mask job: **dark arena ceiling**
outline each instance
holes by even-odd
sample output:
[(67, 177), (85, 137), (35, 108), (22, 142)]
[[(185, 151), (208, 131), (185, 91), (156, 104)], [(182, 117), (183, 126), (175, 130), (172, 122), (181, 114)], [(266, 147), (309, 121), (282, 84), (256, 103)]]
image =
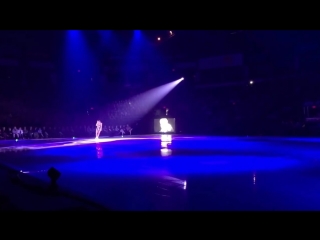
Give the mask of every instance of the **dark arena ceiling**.
[[(183, 58), (196, 58), (215, 55), (220, 55), (232, 53), (258, 52), (267, 49), (274, 49), (277, 51), (284, 49), (291, 49), (303, 44), (318, 44), (320, 37), (320, 31), (276, 30), (142, 30), (143, 34), (148, 41), (153, 44), (167, 57), (180, 56)], [(0, 44), (1, 50), (0, 54), (15, 55), (19, 55), (21, 50), (45, 56), (50, 59), (54, 59), (63, 44), (66, 32), (65, 30), (22, 30), (20, 31), (0, 30)], [(134, 30), (113, 30), (119, 40), (129, 44)], [(92, 45), (98, 44), (99, 38), (99, 34), (97, 30), (84, 30), (86, 37)], [(173, 32), (175, 36), (168, 38), (169, 31)], [(161, 37), (161, 42), (157, 41), (157, 37)], [(124, 54), (119, 51), (119, 55)]]

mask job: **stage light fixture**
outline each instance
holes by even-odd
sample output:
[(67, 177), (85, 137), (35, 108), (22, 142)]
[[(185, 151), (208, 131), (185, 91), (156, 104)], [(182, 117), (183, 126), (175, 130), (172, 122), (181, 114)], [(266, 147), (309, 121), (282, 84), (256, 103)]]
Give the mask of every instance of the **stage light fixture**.
[(162, 39), (159, 37), (156, 39), (159, 41)]

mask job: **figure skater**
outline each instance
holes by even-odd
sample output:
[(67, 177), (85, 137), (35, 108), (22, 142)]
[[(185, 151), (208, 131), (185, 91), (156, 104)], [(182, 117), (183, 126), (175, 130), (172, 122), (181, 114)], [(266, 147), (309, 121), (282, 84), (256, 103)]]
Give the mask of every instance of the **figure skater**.
[(102, 122), (99, 120), (97, 120), (96, 127), (96, 139), (98, 139), (102, 130)]

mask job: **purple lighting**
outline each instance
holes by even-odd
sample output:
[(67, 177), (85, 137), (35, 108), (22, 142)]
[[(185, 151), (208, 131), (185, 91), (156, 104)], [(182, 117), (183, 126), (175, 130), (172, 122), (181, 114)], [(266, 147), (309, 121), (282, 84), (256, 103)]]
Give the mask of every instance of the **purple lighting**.
[(130, 99), (130, 102), (135, 102), (136, 107), (137, 105), (136, 112), (137, 116), (141, 117), (147, 113), (171, 91), (185, 78), (181, 78), (179, 79), (174, 81), (155, 88), (138, 95), (132, 99)]
[[(122, 100), (123, 104), (117, 107), (119, 111), (130, 115), (131, 117), (127, 119), (126, 124), (131, 124), (137, 121), (142, 117), (152, 110), (153, 107), (158, 103), (172, 90), (184, 79), (182, 78), (171, 82), (157, 87), (147, 91), (134, 96), (128, 99)], [(99, 112), (103, 116), (108, 114), (109, 110), (111, 110), (110, 106), (107, 106)], [(167, 107), (166, 114), (169, 110)]]

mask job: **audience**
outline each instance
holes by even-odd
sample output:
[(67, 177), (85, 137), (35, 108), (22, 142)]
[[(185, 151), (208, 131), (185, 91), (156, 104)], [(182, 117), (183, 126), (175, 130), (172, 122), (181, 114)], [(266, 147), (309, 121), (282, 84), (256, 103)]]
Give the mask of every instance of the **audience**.
[[(258, 81), (252, 84), (227, 85), (211, 87), (195, 88), (191, 83), (189, 88), (185, 88), (183, 94), (175, 94), (166, 105), (165, 109), (162, 104), (149, 112), (161, 108), (163, 111), (162, 116), (175, 117), (177, 133), (192, 134), (217, 135), (260, 136), (275, 135), (312, 135), (318, 127), (310, 128), (305, 122), (305, 117), (302, 112), (304, 101), (307, 101), (307, 96), (303, 95), (297, 86), (288, 81), (280, 82), (272, 80)], [(147, 129), (147, 125), (139, 118), (144, 104), (138, 101), (139, 95), (129, 100), (115, 101), (101, 107), (92, 114), (89, 110), (77, 115), (69, 112), (58, 112), (52, 109), (42, 109), (32, 106), (26, 106), (22, 102), (1, 100), (0, 123), (0, 139), (20, 139), (90, 137), (95, 137), (95, 123), (98, 115), (103, 123), (102, 136), (116, 136), (131, 135), (133, 130), (131, 123), (135, 124), (134, 134), (143, 134), (147, 132), (151, 133), (151, 128), (143, 132), (141, 129)], [(155, 116), (148, 115), (148, 119), (142, 120), (152, 123)], [(317, 96), (313, 96), (314, 100), (309, 102), (309, 106), (318, 100)], [(288, 86), (285, 88), (281, 87), (277, 88), (278, 84)], [(269, 97), (271, 92), (279, 97)], [(60, 123), (69, 123), (64, 126)], [(156, 111), (158, 116), (160, 111)]]
[[(96, 118), (92, 116), (81, 115), (64, 114), (57, 112), (52, 113), (48, 110), (44, 110), (40, 111), (35, 108), (29, 108), (16, 101), (1, 101), (2, 110), (0, 112), (0, 139), (31, 139), (54, 138), (63, 138), (82, 137), (87, 138), (94, 137), (96, 128), (95, 126)], [(108, 105), (104, 112), (102, 111), (101, 118), (103, 125), (103, 130), (100, 136), (115, 136), (132, 135), (132, 127), (127, 124), (128, 122), (132, 123), (134, 109), (131, 105), (132, 103), (127, 102), (129, 108), (127, 109), (123, 106), (126, 102), (124, 101), (118, 101)], [(59, 126), (62, 119), (70, 124), (70, 126)], [(78, 121), (73, 120), (78, 118)]]
[[(3, 127), (0, 131), (0, 139), (32, 139), (55, 138), (60, 138), (67, 137), (65, 138), (80, 137), (89, 138), (95, 136), (95, 126), (77, 126), (73, 127), (48, 127), (48, 130), (45, 129), (45, 127), (41, 128), (34, 128), (30, 127), (30, 130), (23, 131), (21, 127), (18, 128), (14, 127), (11, 131), (11, 128), (7, 128)], [(100, 136), (106, 137), (121, 136), (126, 135), (131, 135), (132, 128), (128, 125), (117, 126), (117, 125), (113, 126), (105, 126), (102, 131)]]

